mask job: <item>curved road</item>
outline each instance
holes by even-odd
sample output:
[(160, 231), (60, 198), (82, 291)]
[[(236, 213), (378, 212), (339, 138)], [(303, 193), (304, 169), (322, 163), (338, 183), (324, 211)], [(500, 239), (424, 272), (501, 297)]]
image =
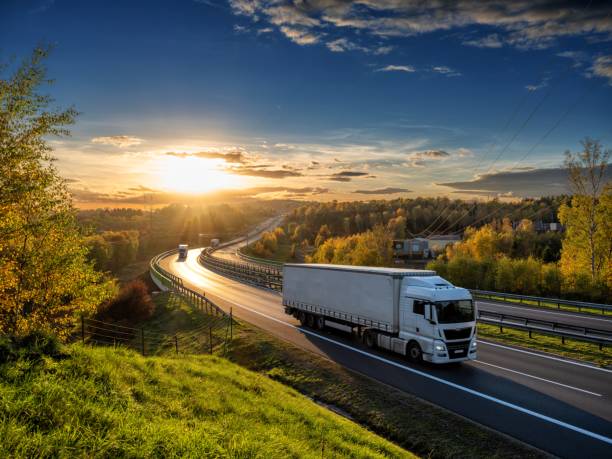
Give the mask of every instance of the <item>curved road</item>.
[[(415, 395), (558, 456), (579, 458), (611, 457), (612, 445), (612, 371), (539, 353), (522, 350), (480, 340), (478, 361), (465, 363), (458, 367), (414, 366), (390, 354), (369, 351), (340, 333), (321, 333), (301, 328), (293, 318), (284, 314), (279, 294), (241, 283), (214, 273), (201, 266), (197, 260), (199, 249), (190, 250), (187, 260), (180, 261), (173, 255), (161, 260), (162, 267), (182, 278), (185, 284), (194, 290), (202, 291), (224, 309), (232, 308), (236, 316), (296, 345), (325, 356), (348, 368), (358, 371), (399, 389)], [(231, 253), (235, 246), (224, 249), (226, 253)]]

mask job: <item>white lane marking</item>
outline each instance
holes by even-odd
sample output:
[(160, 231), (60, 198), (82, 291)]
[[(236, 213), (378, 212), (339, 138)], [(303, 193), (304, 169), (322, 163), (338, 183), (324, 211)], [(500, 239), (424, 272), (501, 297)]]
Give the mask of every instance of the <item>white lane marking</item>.
[(568, 385), (547, 379), (525, 373), (507, 368), (503, 367), (479, 360), (471, 361), (471, 363), (486, 365), (506, 371), (527, 377), (535, 379), (560, 386), (570, 389), (586, 393), (592, 395), (600, 397), (603, 395), (600, 394)]
[[(268, 315), (256, 310), (231, 300), (225, 300), (241, 308), (296, 330), (302, 333), (308, 334), (341, 347), (404, 370), (451, 387), (520, 412), (545, 421), (612, 445), (612, 438), (593, 432), (523, 407), (461, 385), (403, 365), (396, 362), (345, 344), (318, 334), (309, 330), (297, 327), (282, 320)], [(540, 355), (533, 353), (523, 351), (529, 354)], [(559, 359), (554, 359), (565, 362), (565, 360)], [(505, 346), (498, 346), (505, 348)]]
[(548, 310), (544, 307), (538, 308), (536, 307), (530, 308), (518, 306), (506, 303), (494, 303), (476, 299), (477, 303), (488, 304), (486, 305), (506, 307), (534, 312), (540, 312), (553, 315), (557, 315), (567, 317), (574, 317), (589, 320), (605, 321), (609, 323), (612, 323), (612, 318), (608, 318), (592, 317), (588, 315), (584, 315), (567, 312), (569, 313), (556, 312), (553, 310)]
[(558, 361), (564, 363), (578, 366), (609, 373), (612, 373), (612, 370), (585, 363), (569, 360), (558, 357), (552, 356), (511, 347), (498, 344), (478, 339), (477, 341), (482, 344), (491, 346), (501, 348), (512, 351), (531, 355), (542, 358)]
[(345, 344), (318, 334), (309, 330), (300, 328), (281, 320), (260, 312), (251, 308), (232, 301), (229, 302), (241, 308), (299, 331), (303, 333), (311, 335), (339, 346), (371, 358), (440, 383), (470, 394), (537, 418), (545, 421), (612, 445), (612, 438), (593, 432), (537, 412), (469, 388), (415, 369), (405, 366), (396, 362)]

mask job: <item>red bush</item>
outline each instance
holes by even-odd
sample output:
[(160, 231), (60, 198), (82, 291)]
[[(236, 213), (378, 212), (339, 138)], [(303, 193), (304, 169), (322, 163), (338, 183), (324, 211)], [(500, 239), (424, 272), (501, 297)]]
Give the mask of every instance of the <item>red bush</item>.
[(147, 287), (143, 281), (139, 280), (134, 280), (123, 286), (117, 296), (102, 306), (98, 312), (97, 317), (99, 320), (111, 322), (125, 322), (131, 324), (136, 324), (152, 317), (154, 310), (154, 304), (148, 292)]

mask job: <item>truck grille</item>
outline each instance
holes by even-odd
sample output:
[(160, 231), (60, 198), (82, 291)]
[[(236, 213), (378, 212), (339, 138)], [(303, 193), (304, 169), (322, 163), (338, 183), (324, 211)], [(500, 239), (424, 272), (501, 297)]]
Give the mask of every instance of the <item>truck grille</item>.
[(467, 328), (453, 329), (448, 329), (444, 330), (444, 335), (447, 340), (452, 340), (470, 338), (471, 336), (472, 330), (471, 326)]
[(468, 341), (464, 341), (455, 343), (448, 343), (446, 344), (449, 354), (449, 359), (460, 358), (466, 357), (468, 355), (468, 351), (470, 343), (469, 339)]

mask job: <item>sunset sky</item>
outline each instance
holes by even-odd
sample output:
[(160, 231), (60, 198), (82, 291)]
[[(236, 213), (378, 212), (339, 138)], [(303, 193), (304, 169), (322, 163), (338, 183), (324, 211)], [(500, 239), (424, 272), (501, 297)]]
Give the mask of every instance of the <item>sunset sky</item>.
[(535, 196), (564, 192), (563, 151), (578, 151), (580, 139), (590, 135), (612, 149), (612, 3), (603, 1), (430, 1), (372, 0), (352, 1), (211, 0), (139, 1), (3, 0), (0, 4), (0, 61), (21, 60), (40, 42), (56, 46), (48, 62), (49, 76), (57, 81), (49, 90), (60, 107), (73, 105), (81, 112), (70, 139), (52, 139), (59, 166), (81, 204), (138, 202), (145, 193), (161, 201), (177, 194), (241, 189), (241, 193), (314, 199), (366, 199), (402, 196)]

